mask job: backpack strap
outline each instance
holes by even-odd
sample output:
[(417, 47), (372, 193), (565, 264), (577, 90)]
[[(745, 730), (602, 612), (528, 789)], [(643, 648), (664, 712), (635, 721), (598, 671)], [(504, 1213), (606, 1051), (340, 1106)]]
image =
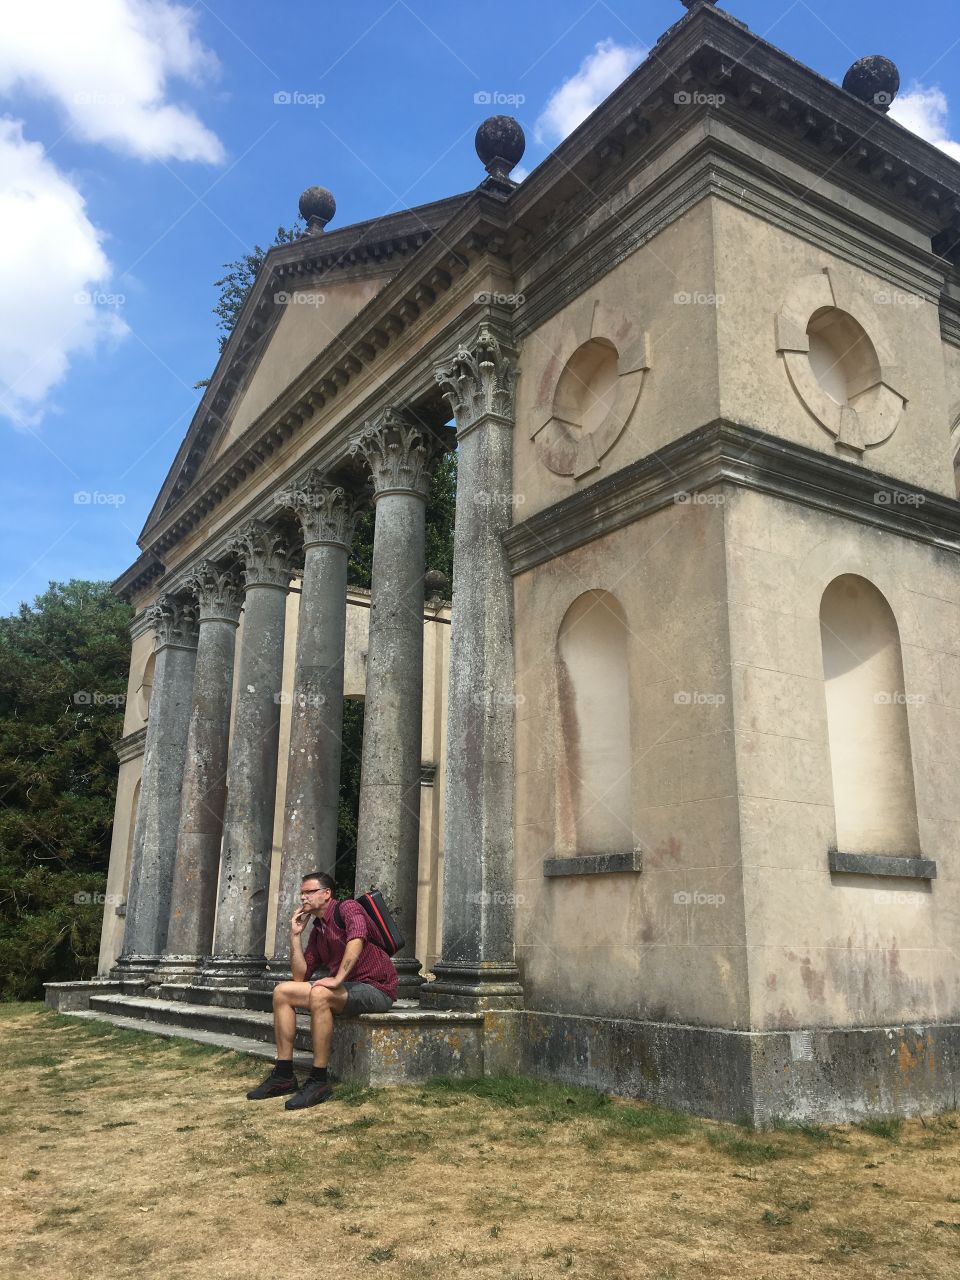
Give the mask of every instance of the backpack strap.
[(334, 919), (338, 927), (342, 930), (344, 929), (344, 922), (340, 903), (339, 901), (335, 903), (334, 910)]

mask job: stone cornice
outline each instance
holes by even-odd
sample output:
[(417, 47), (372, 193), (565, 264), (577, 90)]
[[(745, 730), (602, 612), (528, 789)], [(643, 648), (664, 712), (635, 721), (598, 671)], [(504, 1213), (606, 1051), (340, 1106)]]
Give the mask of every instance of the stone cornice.
[(940, 300), (940, 323), (941, 335), (945, 341), (955, 346), (960, 346), (960, 297), (955, 293), (950, 294), (944, 293)]
[(719, 419), (513, 526), (503, 538), (512, 574), (519, 574), (626, 526), (654, 512), (687, 500), (690, 494), (723, 485), (732, 485), (794, 502), (881, 530), (955, 552), (960, 552), (960, 502), (845, 461), (744, 426)]
[(133, 596), (145, 590), (164, 574), (164, 565), (152, 552), (148, 551), (141, 554), (136, 561), (111, 584), (112, 591), (120, 598), (129, 600)]
[(147, 730), (147, 725), (140, 728), (115, 741), (114, 749), (121, 765), (144, 755)]

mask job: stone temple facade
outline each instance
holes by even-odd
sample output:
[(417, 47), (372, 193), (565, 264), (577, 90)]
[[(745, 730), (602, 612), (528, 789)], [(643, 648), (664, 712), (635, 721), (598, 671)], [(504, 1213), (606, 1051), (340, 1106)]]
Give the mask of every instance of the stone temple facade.
[[(466, 194), (336, 230), (328, 191), (304, 192), (307, 235), (270, 251), (140, 538), (142, 553), (116, 586), (137, 608), (100, 981), (50, 989), (51, 1003), (178, 1026), (264, 1025), (269, 985), (286, 964), (275, 926), (302, 874), (333, 857), (343, 696), (366, 699), (356, 880), (385, 891), (411, 942), (397, 964), (407, 1005), (339, 1028), (347, 1067), (386, 1080), (436, 1070), (509, 1071), (590, 1084), (719, 1117), (838, 1119), (955, 1106), (960, 1056), (960, 514), (954, 465), (960, 446), (960, 165), (887, 117), (899, 76), (886, 59), (864, 58), (839, 87), (797, 63), (708, 0), (690, 0), (647, 60), (520, 185), (508, 176), (523, 151), (519, 125), (497, 116), (477, 133), (487, 177)], [(438, 456), (459, 450), (453, 607), (424, 585), (424, 498)], [(347, 590), (346, 561), (356, 511), (374, 502), (376, 527), (372, 592)]]

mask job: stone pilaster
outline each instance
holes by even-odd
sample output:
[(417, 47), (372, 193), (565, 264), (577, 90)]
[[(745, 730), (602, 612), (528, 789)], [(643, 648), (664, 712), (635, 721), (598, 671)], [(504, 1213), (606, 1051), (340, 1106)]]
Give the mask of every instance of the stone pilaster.
[(237, 569), (205, 560), (198, 563), (184, 581), (184, 587), (198, 602), (199, 636), (191, 718), (187, 745), (169, 926), (160, 974), (168, 980), (175, 976), (192, 976), (212, 949), (226, 792), (227, 758), (236, 636), (244, 592)]
[(242, 530), (229, 548), (241, 563), (245, 590), (236, 697), (227, 767), (227, 790), (213, 955), (203, 968), (203, 983), (243, 985), (263, 973), (277, 775), (286, 597), (295, 570), (293, 549), (284, 531), (255, 519)]
[(513, 355), (485, 325), (470, 345), (460, 347), (451, 361), (437, 369), (436, 377), (456, 419), (459, 450), (455, 532), (445, 796), (443, 911), (441, 958), (435, 965), (436, 980), (423, 986), (420, 999), (426, 1006), (470, 1009), (522, 1007), (522, 993), (514, 952), (514, 854), (513, 817), (514, 679), (512, 583), (501, 539), (513, 521), (512, 462), (515, 368)]
[(314, 471), (287, 494), (278, 496), (298, 517), (303, 534), (304, 564), (300, 602), (285, 803), (277, 925), (272, 970), (282, 973), (288, 967), (290, 917), (299, 900), (298, 892), (304, 873), (315, 869), (335, 876), (343, 706), (344, 657), (348, 554), (360, 507), (355, 496)]
[(145, 742), (143, 770), (133, 843), (131, 874), (125, 921), (123, 948), (117, 963), (117, 972), (124, 977), (151, 977), (157, 968), (166, 939), (177, 845), (180, 805), (197, 654), (198, 633), (196, 608), (192, 602), (166, 594), (148, 609), (147, 616), (154, 629), (156, 658)]
[(359, 813), (356, 882), (357, 892), (378, 886), (394, 913), (408, 943), (395, 959), (402, 998), (417, 998), (421, 964), (414, 954), (418, 870), (425, 549), (425, 502), (440, 446), (436, 436), (391, 410), (379, 420), (367, 426), (351, 450), (364, 458), (373, 479), (376, 506)]

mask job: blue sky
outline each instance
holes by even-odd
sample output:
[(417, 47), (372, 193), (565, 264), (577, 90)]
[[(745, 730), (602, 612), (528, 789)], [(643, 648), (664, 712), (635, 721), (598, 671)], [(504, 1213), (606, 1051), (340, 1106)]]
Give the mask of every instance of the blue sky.
[[(679, 0), (551, 0), (551, 4), (490, 1), (480, 9), (432, 0), (377, 0), (345, 5), (229, 0), (177, 4), (164, 0), (48, 0), (5, 10), (0, 77), (0, 428), (5, 437), (0, 514), (0, 613), (11, 613), (57, 578), (115, 578), (138, 554), (135, 541), (200, 398), (192, 384), (210, 374), (217, 357), (214, 283), (223, 265), (295, 219), (300, 191), (312, 183), (331, 187), (339, 205), (334, 227), (468, 189), (483, 177), (472, 137), (482, 118), (499, 110), (519, 116), (528, 136), (524, 168), (531, 170), (684, 11)], [(854, 58), (879, 51), (896, 60), (904, 83), (901, 120), (960, 159), (960, 10), (954, 0), (728, 0), (725, 8), (796, 58), (838, 82)], [(482, 94), (504, 95), (494, 107), (475, 100)]]

